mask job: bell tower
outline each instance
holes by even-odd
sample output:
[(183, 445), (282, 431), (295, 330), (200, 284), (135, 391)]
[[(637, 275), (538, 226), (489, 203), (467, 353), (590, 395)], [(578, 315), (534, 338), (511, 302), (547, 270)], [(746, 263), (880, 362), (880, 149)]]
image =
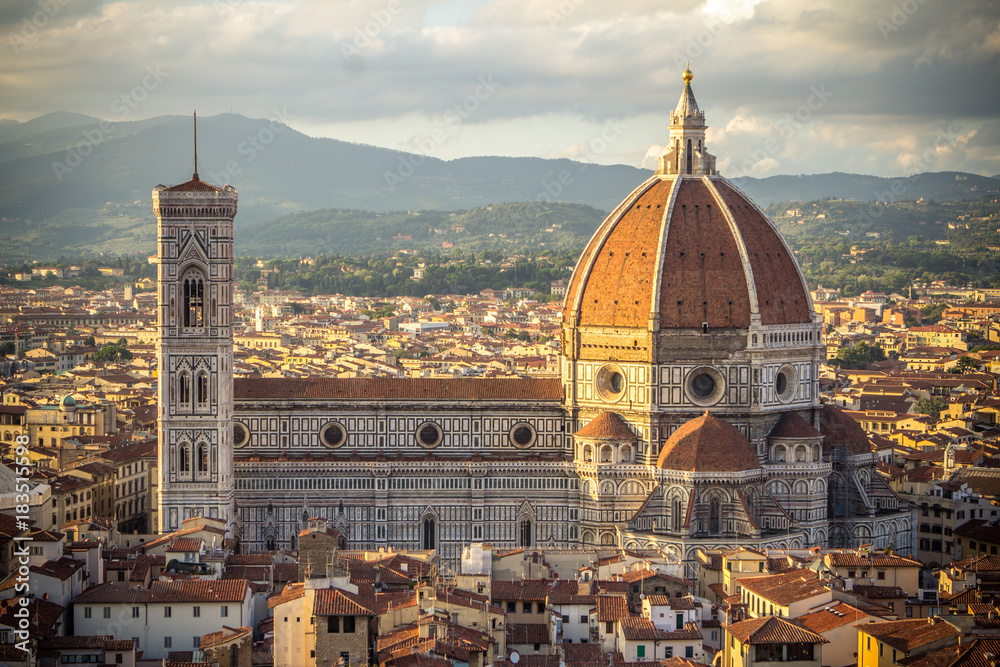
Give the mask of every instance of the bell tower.
[(198, 516), (225, 520), (228, 534), (233, 532), (233, 373), (232, 369), (233, 221), (237, 211), (237, 191), (228, 185), (221, 189), (199, 180), (195, 139), (194, 175), (190, 181), (172, 187), (158, 186), (151, 193), (157, 221), (158, 255), (158, 394), (159, 530), (163, 532), (179, 529), (184, 519)]

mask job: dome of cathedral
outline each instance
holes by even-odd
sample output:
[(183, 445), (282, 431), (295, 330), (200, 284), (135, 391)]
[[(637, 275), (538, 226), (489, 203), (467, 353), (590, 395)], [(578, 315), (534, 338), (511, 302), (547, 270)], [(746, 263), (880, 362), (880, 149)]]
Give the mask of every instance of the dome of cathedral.
[(820, 416), (820, 429), (825, 437), (824, 446), (824, 451), (828, 452), (834, 449), (842, 449), (849, 455), (870, 454), (873, 450), (867, 434), (858, 422), (838, 408), (825, 403)]
[(715, 171), (715, 158), (705, 150), (705, 113), (699, 109), (690, 86), (690, 72), (685, 72), (685, 87), (675, 110), (670, 113), (670, 140), (656, 173), (627, 197), (604, 221), (587, 245), (575, 269), (564, 301), (564, 324), (573, 327), (628, 327), (652, 331), (715, 328), (747, 328), (753, 323), (771, 325), (810, 323), (812, 307), (807, 286), (791, 251), (771, 221), (747, 196)]
[(668, 439), (661, 450), (657, 462), (658, 468), (689, 472), (740, 472), (761, 469), (754, 447), (739, 430), (727, 422), (712, 415), (706, 410), (704, 414), (683, 424)]

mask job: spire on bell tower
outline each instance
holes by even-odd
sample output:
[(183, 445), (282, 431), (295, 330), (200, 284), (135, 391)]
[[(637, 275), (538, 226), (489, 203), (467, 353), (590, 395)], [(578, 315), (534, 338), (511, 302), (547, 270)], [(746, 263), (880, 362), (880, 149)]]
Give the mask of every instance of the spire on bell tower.
[(657, 173), (663, 175), (685, 174), (694, 175), (713, 175), (717, 173), (715, 169), (715, 157), (707, 152), (705, 145), (705, 114), (699, 108), (690, 84), (693, 77), (689, 61), (682, 75), (684, 86), (675, 109), (670, 112), (669, 138), (666, 152), (660, 156)]

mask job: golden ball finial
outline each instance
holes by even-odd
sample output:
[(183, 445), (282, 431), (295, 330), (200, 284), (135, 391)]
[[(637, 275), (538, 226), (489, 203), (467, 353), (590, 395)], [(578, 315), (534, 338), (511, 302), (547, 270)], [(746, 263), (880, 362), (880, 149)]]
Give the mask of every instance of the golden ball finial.
[(690, 84), (690, 83), (693, 78), (693, 74), (690, 70), (690, 63), (691, 62), (687, 61), (686, 68), (682, 75), (682, 77), (686, 84)]

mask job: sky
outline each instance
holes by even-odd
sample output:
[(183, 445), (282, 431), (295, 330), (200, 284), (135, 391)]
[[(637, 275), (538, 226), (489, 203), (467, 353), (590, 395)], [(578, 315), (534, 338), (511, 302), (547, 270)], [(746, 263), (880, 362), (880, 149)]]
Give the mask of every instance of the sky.
[(597, 163), (653, 168), (667, 136), (668, 113), (680, 96), (684, 66), (690, 60), (695, 95), (708, 121), (707, 149), (717, 156), (719, 172), (729, 177), (844, 172), (897, 176), (929, 171), (962, 171), (1000, 175), (1000, 2), (989, 0), (145, 0), (106, 2), (98, 0), (0, 0), (0, 28), (5, 37), (0, 60), (0, 118), (24, 121), (53, 111), (71, 111), (114, 120), (136, 120), (167, 114), (212, 115), (225, 112), (279, 120), (304, 133), (420, 153), (444, 159), (478, 155), (565, 157)]

